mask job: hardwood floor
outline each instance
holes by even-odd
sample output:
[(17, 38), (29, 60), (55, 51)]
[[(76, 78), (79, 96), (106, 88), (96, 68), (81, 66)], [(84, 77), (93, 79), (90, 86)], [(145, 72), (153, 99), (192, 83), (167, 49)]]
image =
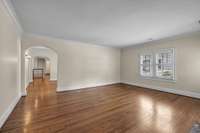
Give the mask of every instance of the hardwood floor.
[(32, 84), (28, 89), (28, 96), (21, 99), (5, 124), (2, 129), (2, 133), (188, 133), (193, 123), (200, 120), (200, 100), (151, 90), (127, 85), (123, 84), (119, 84), (107, 86), (78, 90), (59, 93), (56, 93), (56, 83), (45, 80), (43, 81), (38, 79), (35, 81), (34, 88)]

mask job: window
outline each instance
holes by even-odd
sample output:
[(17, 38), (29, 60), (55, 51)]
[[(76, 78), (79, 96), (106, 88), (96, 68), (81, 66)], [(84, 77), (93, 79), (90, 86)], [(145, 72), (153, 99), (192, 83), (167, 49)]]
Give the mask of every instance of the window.
[(162, 79), (171, 80), (175, 80), (175, 62), (174, 49), (172, 48), (168, 49), (162, 49), (157, 52), (153, 54), (144, 54), (140, 56), (140, 75), (144, 77), (152, 77)]
[(167, 79), (174, 80), (174, 49), (164, 49), (166, 50), (161, 50), (157, 53), (156, 54), (156, 77), (164, 79)]
[(142, 76), (146, 76), (149, 77), (153, 76), (153, 65), (152, 67), (153, 63), (152, 60), (153, 62), (153, 56), (150, 54), (146, 54), (148, 55), (141, 55), (140, 58), (140, 73)]

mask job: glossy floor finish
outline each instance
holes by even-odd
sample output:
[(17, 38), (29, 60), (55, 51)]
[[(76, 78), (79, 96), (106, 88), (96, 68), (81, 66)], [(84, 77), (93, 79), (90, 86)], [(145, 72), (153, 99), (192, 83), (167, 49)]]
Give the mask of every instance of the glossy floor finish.
[(33, 85), (28, 88), (28, 96), (21, 99), (20, 101), (2, 129), (2, 133), (188, 133), (193, 123), (200, 120), (200, 100), (190, 98), (151, 90), (122, 84), (91, 88), (60, 93), (56, 93), (56, 83), (45, 80), (44, 81), (37, 79)]

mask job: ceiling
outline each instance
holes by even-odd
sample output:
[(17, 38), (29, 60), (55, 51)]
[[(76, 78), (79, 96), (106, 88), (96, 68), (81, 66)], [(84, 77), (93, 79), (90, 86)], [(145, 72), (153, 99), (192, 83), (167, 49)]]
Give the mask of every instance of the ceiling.
[(198, 22), (200, 19), (200, 0), (12, 0), (12, 3), (15, 9), (17, 15), (25, 33), (28, 33), (53, 37), (60, 38), (67, 40), (71, 40), (96, 44), (101, 45), (121, 47), (138, 44), (151, 41), (151, 39), (156, 40), (189, 32), (200, 30), (200, 25)]

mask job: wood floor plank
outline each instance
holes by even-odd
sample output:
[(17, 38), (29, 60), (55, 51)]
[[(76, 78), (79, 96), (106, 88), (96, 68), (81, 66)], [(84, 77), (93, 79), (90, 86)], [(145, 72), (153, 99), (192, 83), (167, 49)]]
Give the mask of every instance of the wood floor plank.
[(51, 82), (47, 79), (43, 80), (37, 79), (28, 88), (28, 96), (21, 98), (14, 110), (2, 128), (2, 133), (188, 133), (193, 123), (200, 120), (200, 100), (182, 96), (161, 92), (124, 84), (116, 84), (108, 86), (89, 88), (80, 90), (68, 91), (60, 93), (56, 93), (56, 82)]

